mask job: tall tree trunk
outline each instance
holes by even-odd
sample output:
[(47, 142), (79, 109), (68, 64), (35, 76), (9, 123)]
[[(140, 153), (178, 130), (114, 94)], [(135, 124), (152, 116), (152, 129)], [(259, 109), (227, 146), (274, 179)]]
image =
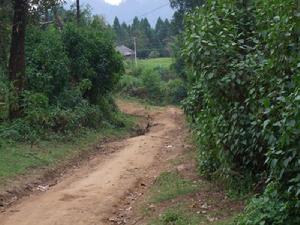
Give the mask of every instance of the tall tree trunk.
[(8, 51), (7, 47), (9, 44), (9, 28), (8, 28), (11, 22), (11, 3), (7, 0), (1, 0), (0, 7), (0, 53), (0, 66), (1, 66), (6, 69), (7, 69), (8, 63)]
[(48, 12), (49, 8), (47, 7), (45, 7), (44, 11), (45, 9), (45, 18), (44, 22), (47, 24), (48, 23), (50, 19), (49, 18), (49, 10)]
[[(5, 69), (7, 65), (6, 64), (7, 61), (6, 58), (7, 55), (5, 45), (4, 46), (4, 42), (3, 38), (5, 37), (0, 36), (0, 66), (4, 67)], [(1, 26), (2, 24), (0, 23), (0, 33), (3, 33), (4, 32), (4, 28)]]
[(12, 30), (10, 55), (9, 64), (9, 79), (15, 89), (13, 90), (16, 98), (10, 99), (9, 115), (11, 119), (17, 118), (21, 115), (22, 111), (20, 100), (20, 95), (24, 89), (25, 83), (25, 35), (27, 19), (28, 9), (28, 0), (14, 0), (14, 14)]
[(62, 20), (58, 13), (57, 7), (55, 4), (52, 8), (53, 12), (54, 20), (55, 18), (55, 23), (57, 27), (59, 30), (63, 30), (63, 27), (64, 25)]
[(77, 16), (76, 14), (77, 23), (79, 26), (80, 20), (80, 0), (76, 0), (76, 12)]
[[(298, 16), (297, 19), (298, 17), (296, 24), (296, 28), (297, 40), (298, 46), (299, 48), (300, 36), (300, 21)], [(300, 13), (300, 0), (296, 0), (297, 9), (296, 10), (296, 14), (299, 15)], [(299, 54), (300, 56), (300, 53), (298, 53)]]

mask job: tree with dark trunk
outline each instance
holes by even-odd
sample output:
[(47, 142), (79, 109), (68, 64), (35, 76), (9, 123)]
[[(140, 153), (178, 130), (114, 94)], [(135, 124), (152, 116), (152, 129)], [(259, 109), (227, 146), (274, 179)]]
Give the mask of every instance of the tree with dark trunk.
[(12, 19), (12, 9), (11, 2), (8, 0), (1, 0), (0, 5), (0, 53), (0, 67), (7, 69), (8, 63), (8, 53), (9, 49), (10, 35), (11, 31), (10, 26)]
[(24, 89), (25, 83), (25, 35), (27, 19), (28, 9), (28, 0), (14, 0), (14, 13), (12, 30), (11, 41), (10, 57), (9, 62), (9, 79), (13, 87), (13, 91), (15, 97), (10, 99), (9, 116), (11, 119), (16, 118), (20, 116), (22, 112), (20, 101), (20, 95)]
[(79, 25), (80, 21), (80, 0), (76, 0), (76, 16), (77, 22)]

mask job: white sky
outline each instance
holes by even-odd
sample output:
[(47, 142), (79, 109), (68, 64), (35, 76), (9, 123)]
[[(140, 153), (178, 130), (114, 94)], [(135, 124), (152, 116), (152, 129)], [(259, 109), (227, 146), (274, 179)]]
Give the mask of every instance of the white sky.
[(103, 0), (107, 3), (113, 5), (117, 5), (121, 4), (124, 0)]

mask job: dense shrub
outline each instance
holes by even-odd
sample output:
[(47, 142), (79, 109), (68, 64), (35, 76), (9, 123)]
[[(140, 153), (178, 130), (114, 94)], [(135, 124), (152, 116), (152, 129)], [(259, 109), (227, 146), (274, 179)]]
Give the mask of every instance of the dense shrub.
[[(191, 82), (192, 87), (184, 104), (184, 108), (193, 125), (199, 145), (199, 168), (201, 172), (209, 176), (218, 175), (227, 180), (232, 187), (241, 190), (261, 189), (267, 183), (268, 187), (263, 196), (253, 200), (240, 223), (244, 225), (273, 224), (299, 224), (300, 198), (300, 179), (299, 174), (300, 162), (299, 139), (300, 109), (298, 105), (299, 97), (299, 28), (298, 13), (295, 17), (296, 1), (292, 0), (283, 1), (271, 0), (244, 1), (224, 0), (217, 1), (209, 0), (205, 6), (196, 10), (186, 19), (185, 47), (184, 54), (187, 58), (194, 71)], [(247, 184), (245, 188), (241, 186)]]
[[(188, 45), (185, 52), (188, 57), (195, 71), (194, 77), (195, 84), (193, 90), (185, 102), (186, 113), (194, 118), (200, 133), (199, 141), (203, 147), (209, 149), (210, 156), (206, 156), (206, 159), (212, 160), (211, 165), (223, 165), (219, 168), (209, 167), (222, 170), (222, 175), (227, 176), (234, 174), (244, 176), (253, 175), (253, 179), (264, 171), (264, 164), (265, 158), (261, 156), (261, 146), (257, 144), (253, 137), (260, 138), (260, 133), (256, 126), (251, 124), (251, 120), (246, 119), (250, 116), (251, 109), (246, 102), (248, 96), (249, 79), (254, 76), (255, 67), (256, 65), (250, 57), (253, 51), (255, 36), (253, 29), (253, 19), (246, 14), (251, 14), (251, 11), (246, 10), (239, 10), (239, 5), (235, 4), (234, 1), (228, 3), (210, 1), (211, 3), (196, 12), (190, 17), (186, 40)], [(244, 37), (248, 32), (250, 35), (245, 43)]]
[(186, 96), (187, 91), (184, 82), (179, 78), (177, 78), (175, 73), (169, 69), (158, 67), (151, 68), (137, 67), (133, 67), (128, 69), (127, 70), (127, 74), (122, 76), (119, 84), (119, 88), (122, 93), (132, 97), (136, 97), (145, 100), (149, 101), (155, 104), (179, 104)]
[(147, 96), (148, 96), (150, 100), (152, 100), (156, 102), (160, 102), (162, 99), (162, 92), (161, 79), (160, 75), (156, 71), (146, 70), (141, 74), (141, 79), (145, 88), (147, 92)]
[(63, 91), (70, 86), (69, 82), (71, 79), (71, 75), (69, 69), (70, 60), (69, 59), (64, 48), (61, 35), (55, 28), (50, 27), (49, 29), (43, 30), (35, 27), (31, 27), (28, 31), (28, 34), (26, 40), (26, 55), (27, 69), (26, 73), (27, 81), (27, 90), (34, 92), (45, 93), (52, 101)]
[(0, 128), (0, 138), (15, 140), (16, 141), (35, 142), (41, 139), (45, 140), (53, 138), (68, 138), (82, 133), (87, 129), (97, 129), (108, 126), (119, 127), (123, 127), (124, 125), (122, 121), (118, 117), (118, 111), (116, 106), (113, 101), (113, 99), (110, 95), (106, 96), (103, 96), (103, 100), (100, 101), (100, 104), (94, 105), (89, 104), (87, 100), (82, 100), (73, 107), (67, 107), (60, 105), (50, 105), (48, 99), (44, 94), (38, 93), (31, 93), (27, 92), (24, 96), (24, 109), (25, 107), (24, 117), (14, 121), (1, 123)]
[(134, 96), (138, 88), (143, 86), (143, 82), (140, 78), (130, 75), (123, 75), (118, 85), (122, 90), (122, 92), (126, 93), (131, 96)]
[(158, 66), (159, 67), (155, 67), (154, 70), (158, 72), (160, 75), (162, 80), (166, 82), (167, 82), (171, 80), (180, 79), (177, 75), (173, 70), (169, 68), (165, 68)]
[(149, 58), (156, 58), (160, 57), (160, 55), (159, 51), (155, 50), (153, 51), (151, 51), (149, 55)]
[(119, 79), (119, 76), (123, 69), (122, 57), (115, 51), (113, 43), (109, 31), (99, 25), (92, 24), (91, 26), (82, 28), (71, 24), (65, 28), (63, 34), (63, 40), (67, 54), (71, 61), (70, 69), (74, 83), (86, 78), (91, 81), (91, 88), (83, 94), (88, 98), (90, 102), (96, 104), (101, 97), (113, 90)]
[(115, 51), (111, 34), (108, 28), (97, 18), (93, 20), (87, 20), (85, 25), (79, 26), (72, 24), (66, 24), (62, 32), (53, 26), (49, 26), (43, 29), (35, 26), (29, 27), (26, 39), (26, 87), (21, 96), (23, 115), (16, 120), (8, 120), (7, 115), (9, 88), (9, 84), (6, 80), (7, 72), (0, 70), (0, 138), (34, 142), (40, 139), (47, 139), (51, 137), (69, 137), (78, 134), (86, 129), (95, 129), (105, 126), (123, 126), (124, 124), (119, 120), (117, 107), (114, 102), (111, 93), (115, 87), (123, 70), (123, 64), (121, 56)]
[(178, 79), (171, 79), (165, 84), (163, 92), (165, 96), (166, 102), (172, 103), (173, 104), (177, 104), (181, 102), (186, 96), (187, 91), (184, 82), (180, 79), (176, 78)]
[(293, 201), (287, 201), (283, 198), (281, 196), (278, 192), (277, 187), (274, 183), (270, 183), (262, 196), (251, 199), (250, 203), (248, 205), (245, 210), (245, 215), (240, 215), (237, 219), (237, 225), (257, 225), (264, 224), (281, 225), (285, 224), (292, 225), (296, 225), (300, 224), (299, 211), (295, 211), (294, 204), (293, 206)]

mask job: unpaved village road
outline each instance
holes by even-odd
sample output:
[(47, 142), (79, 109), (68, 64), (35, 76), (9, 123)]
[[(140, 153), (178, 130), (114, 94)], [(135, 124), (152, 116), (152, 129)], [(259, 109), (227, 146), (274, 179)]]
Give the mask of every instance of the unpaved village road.
[[(23, 199), (4, 213), (0, 214), (0, 225), (105, 225), (109, 224), (107, 219), (111, 214), (112, 210), (124, 195), (149, 173), (149, 168), (153, 168), (157, 162), (160, 152), (171, 146), (167, 146), (166, 140), (179, 140), (181, 133), (183, 113), (178, 109), (173, 107), (160, 108), (149, 110), (154, 125), (146, 135), (140, 136), (109, 144), (112, 148), (117, 146), (118, 150), (104, 157), (96, 157), (85, 165), (74, 171), (63, 179), (60, 183), (45, 192), (33, 195)], [(133, 103), (126, 103), (122, 102), (120, 106), (123, 111), (133, 114), (145, 114), (146, 110), (143, 107)]]

